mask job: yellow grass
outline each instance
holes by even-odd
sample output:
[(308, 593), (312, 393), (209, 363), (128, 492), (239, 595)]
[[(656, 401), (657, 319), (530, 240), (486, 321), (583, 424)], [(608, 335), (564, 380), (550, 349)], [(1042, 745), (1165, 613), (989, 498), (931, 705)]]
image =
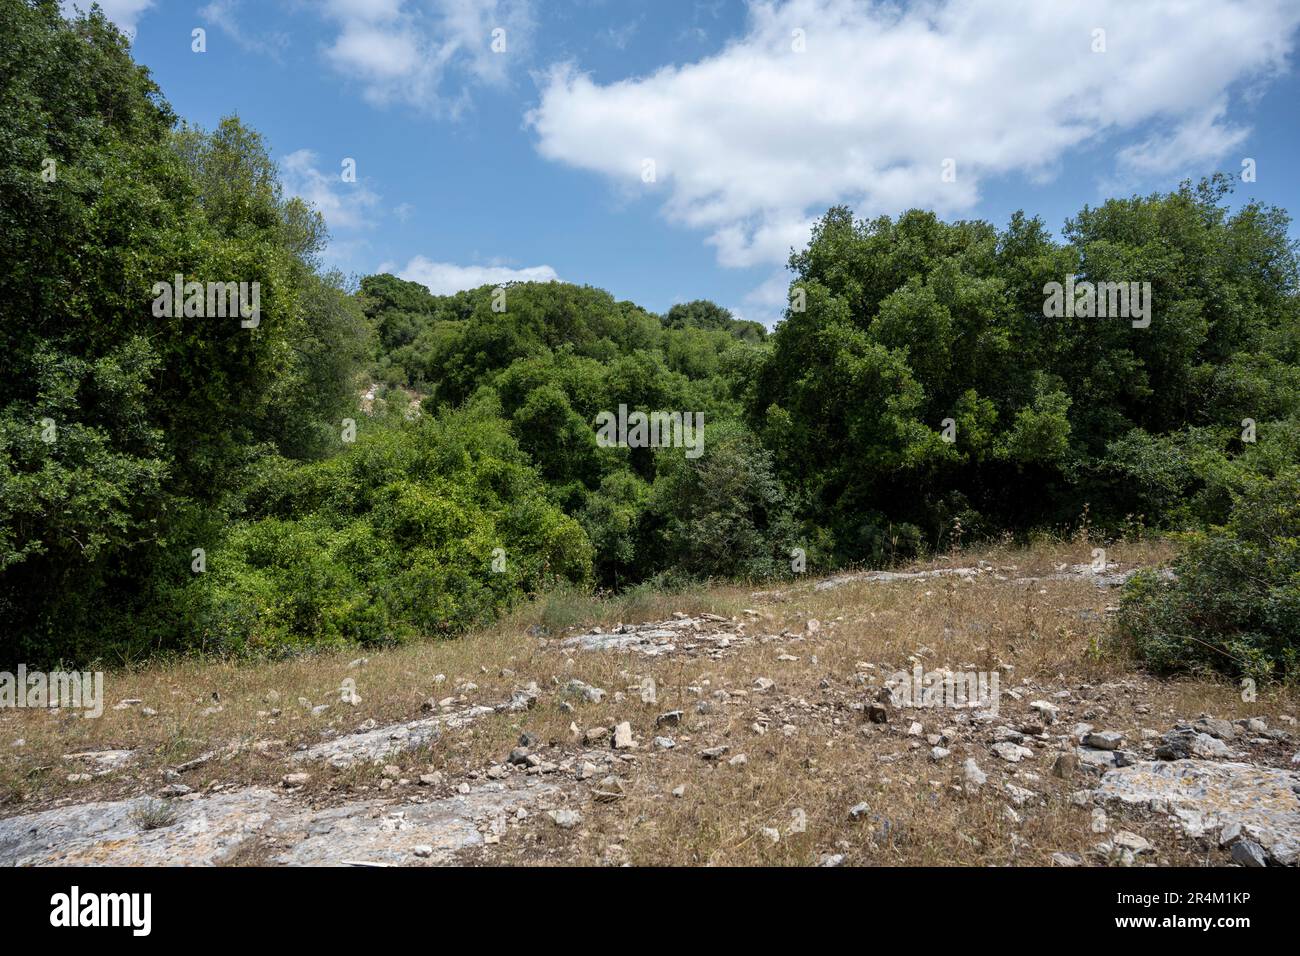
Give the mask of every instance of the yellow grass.
[[(1086, 780), (1051, 775), (1050, 746), (1022, 765), (1005, 764), (989, 752), (985, 738), (965, 730), (948, 744), (952, 756), (934, 763), (926, 737), (958, 722), (949, 710), (898, 711), (887, 725), (868, 724), (857, 708), (888, 673), (910, 667), (913, 655), (927, 668), (996, 671), (1023, 699), (1004, 701), (1000, 722), (1013, 725), (1033, 718), (1027, 703), (1069, 689), (1054, 734), (1065, 734), (1077, 720), (1126, 733), (1132, 747), (1146, 729), (1164, 733), (1177, 718), (1262, 716), (1273, 725), (1300, 710), (1295, 690), (1266, 688), (1248, 705), (1226, 681), (1160, 681), (1144, 675), (1106, 633), (1105, 609), (1118, 595), (1078, 580), (1022, 584), (985, 575), (972, 582), (951, 577), (899, 583), (853, 583), (818, 593), (810, 580), (763, 590), (732, 585), (615, 601), (567, 593), (540, 600), (487, 629), (454, 641), (420, 643), (382, 652), (331, 653), (259, 666), (192, 661), (108, 673), (105, 680), (106, 711), (99, 720), (21, 710), (0, 713), (0, 812), (7, 816), (68, 802), (154, 792), (163, 784), (162, 770), (212, 750), (217, 757), (184, 777), (194, 788), (272, 783), (296, 768), (286, 759), (295, 747), (356, 729), (370, 719), (381, 725), (427, 716), (423, 703), (450, 697), (469, 703), (497, 703), (531, 681), (543, 690), (532, 711), (492, 715), (419, 751), (392, 758), (405, 785), (383, 780), (380, 766), (337, 771), (315, 766), (304, 800), (335, 801), (384, 788), (394, 798), (416, 790), (420, 773), (442, 771), (445, 791), (503, 761), (524, 729), (538, 738), (546, 761), (580, 761), (588, 748), (570, 732), (629, 720), (639, 747), (599, 767), (620, 777), (626, 796), (612, 803), (593, 802), (588, 789), (564, 774), (572, 805), (585, 815), (582, 827), (562, 832), (540, 817), (512, 830), (483, 860), (499, 863), (814, 864), (825, 854), (843, 854), (848, 864), (968, 865), (1046, 864), (1054, 851), (1085, 852), (1104, 837), (1089, 832), (1089, 814), (1068, 799)], [(675, 611), (749, 619), (748, 633), (789, 637), (739, 647), (722, 659), (575, 651), (559, 646), (565, 628), (665, 619)], [(933, 567), (989, 562), (1013, 578), (1092, 560), (1091, 545), (1084, 541), (986, 550), (928, 563)], [(1155, 817), (1125, 824), (1154, 843), (1161, 863), (1214, 862)], [(80, 768), (64, 754), (117, 747), (138, 752), (131, 767), (79, 784), (66, 778)], [(1159, 563), (1169, 552), (1157, 542), (1112, 545), (1107, 557), (1124, 565)], [(1041, 799), (1019, 810), (1023, 823), (1007, 822), (1005, 782), (1033, 790)], [(574, 702), (560, 688), (573, 677), (609, 691), (601, 704)], [(748, 759), (743, 767), (700, 760), (699, 749), (722, 744)], [(989, 776), (989, 784), (972, 793), (962, 786), (962, 763), (972, 756)], [(656, 731), (655, 716), (673, 708), (686, 713), (680, 727)], [(658, 703), (643, 705), (635, 689), (646, 676), (656, 680)], [(353, 679), (361, 703), (343, 704), (339, 687)], [(672, 752), (650, 747), (656, 732), (677, 740)], [(804, 833), (788, 833), (796, 808), (807, 818)], [(758, 676), (776, 681), (771, 692), (755, 691)], [(1262, 758), (1284, 766), (1287, 754), (1280, 748)], [(112, 704), (135, 697), (144, 704), (117, 711)], [(869, 812), (851, 821), (848, 809), (865, 802)], [(330, 708), (317, 717), (298, 699)], [(924, 725), (922, 737), (907, 734), (912, 719)], [(766, 826), (781, 832), (775, 844), (762, 832)], [(811, 618), (822, 626), (799, 640)]]

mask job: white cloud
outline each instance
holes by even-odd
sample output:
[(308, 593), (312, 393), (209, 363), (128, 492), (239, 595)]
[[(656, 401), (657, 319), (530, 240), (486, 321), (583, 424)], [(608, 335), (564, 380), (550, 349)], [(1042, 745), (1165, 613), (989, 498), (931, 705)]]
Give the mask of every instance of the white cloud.
[[(862, 214), (894, 213), (918, 205), (948, 215), (966, 212), (978, 202), (983, 180), (1011, 173), (1041, 181), (1052, 178), (1071, 150), (1116, 134), (1148, 134), (1153, 125), (1164, 133), (1121, 152), (1118, 162), (1130, 171), (1151, 175), (1188, 165), (1205, 168), (1241, 142), (1248, 129), (1226, 123), (1228, 94), (1242, 84), (1264, 80), (1284, 67), (1300, 17), (1300, 4), (1285, 0), (937, 0), (909, 6), (846, 0), (754, 1), (745, 34), (714, 55), (688, 65), (664, 67), (651, 75), (603, 85), (566, 63), (544, 77), (540, 103), (528, 116), (541, 156), (607, 176), (624, 193), (658, 196), (669, 220), (706, 231), (722, 265), (778, 264), (807, 238), (810, 221), (835, 202), (849, 202)], [(642, 161), (655, 159), (657, 183), (641, 183)], [(1107, 52), (1093, 53), (1093, 30), (1105, 29)], [(956, 164), (956, 181), (944, 182), (941, 164), (950, 157)], [(795, 29), (805, 31), (806, 53), (792, 50)]]
[(462, 265), (431, 261), (422, 256), (414, 256), (397, 275), (401, 278), (421, 283), (436, 295), (447, 295), (458, 291), (472, 289), (488, 284), (497, 285), (515, 281), (557, 281), (559, 277), (553, 268), (547, 265), (517, 269), (496, 265)]
[[(97, 0), (106, 17), (112, 22), (128, 37), (133, 40), (137, 32), (137, 25), (140, 18), (154, 4), (154, 0)], [(60, 0), (60, 8), (64, 17), (72, 16), (75, 8), (88, 13), (95, 0)]]
[(789, 293), (789, 285), (795, 276), (786, 269), (782, 268), (774, 272), (760, 285), (745, 295), (744, 300), (747, 305), (756, 306), (765, 311), (774, 311), (779, 313), (785, 307)]
[(240, 47), (249, 52), (269, 57), (278, 60), (281, 52), (289, 46), (290, 40), (288, 34), (258, 30), (245, 30), (235, 15), (241, 6), (241, 0), (213, 0), (205, 6), (199, 9), (199, 16), (206, 22), (216, 26)]
[(301, 149), (287, 155), (280, 163), (281, 177), (286, 193), (304, 199), (321, 212), (331, 230), (365, 228), (375, 226), (373, 214), (380, 200), (379, 196), (366, 186), (364, 179), (359, 177), (356, 182), (345, 182), (342, 178), (342, 165), (327, 173), (318, 168), (318, 157), (312, 150)]
[(1226, 99), (1220, 99), (1197, 115), (1192, 115), (1171, 130), (1165, 130), (1119, 152), (1117, 158), (1122, 168), (1140, 176), (1176, 174), (1182, 176), (1215, 161), (1240, 145), (1250, 133), (1248, 128), (1223, 123), (1227, 108)]
[[(527, 48), (533, 29), (530, 0), (327, 0), (317, 8), (337, 31), (323, 50), (326, 59), (338, 73), (357, 81), (365, 98), (378, 106), (400, 101), (437, 114), (457, 114), (468, 104), (469, 88), (476, 83), (499, 86), (506, 82), (510, 65)], [(504, 30), (504, 52), (493, 51), (493, 30)]]
[(769, 328), (773, 327), (782, 319), (788, 303), (789, 287), (795, 275), (783, 267), (773, 271), (762, 283), (745, 294), (741, 306), (729, 306), (735, 318), (759, 322)]

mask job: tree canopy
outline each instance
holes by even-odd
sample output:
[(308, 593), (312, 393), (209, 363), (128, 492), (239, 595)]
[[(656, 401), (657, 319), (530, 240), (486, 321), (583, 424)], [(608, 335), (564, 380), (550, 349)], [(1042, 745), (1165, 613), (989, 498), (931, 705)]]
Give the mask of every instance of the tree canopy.
[[(928, 210), (863, 220), (837, 205), (819, 219), (805, 248), (791, 252), (790, 307), (771, 333), (706, 299), (676, 304), (661, 315), (587, 285), (524, 282), (441, 295), (390, 274), (350, 280), (321, 267), (326, 228), (319, 213), (285, 191), (263, 138), (234, 115), (208, 131), (179, 121), (120, 33), (97, 11), (66, 21), (53, 0), (0, 0), (0, 456), (0, 658), (30, 662), (116, 660), (187, 651), (263, 656), (340, 643), (380, 644), (460, 632), (551, 586), (622, 588), (673, 577), (760, 578), (905, 558), (955, 540), (1089, 524), (1113, 535), (1139, 528), (1224, 529), (1198, 552), (1220, 563), (1243, 548), (1272, 569), (1287, 543), (1252, 528), (1269, 509), (1291, 517), (1300, 440), (1300, 332), (1296, 250), (1285, 211), (1249, 202), (1231, 206), (1227, 177), (1083, 208), (1055, 238), (1041, 220), (1017, 212), (1003, 228), (981, 221), (946, 222)], [(1149, 322), (1044, 309), (1052, 283), (1149, 289)], [(175, 282), (259, 289), (259, 318), (157, 307), (156, 286)], [(596, 422), (620, 411), (703, 425), (700, 455), (672, 442), (602, 442)], [(1214, 612), (1239, 632), (1242, 657), (1273, 654), (1292, 632), (1228, 606)], [(1174, 630), (1194, 611), (1183, 593), (1153, 597), (1146, 618)], [(1269, 615), (1295, 603), (1282, 583)]]

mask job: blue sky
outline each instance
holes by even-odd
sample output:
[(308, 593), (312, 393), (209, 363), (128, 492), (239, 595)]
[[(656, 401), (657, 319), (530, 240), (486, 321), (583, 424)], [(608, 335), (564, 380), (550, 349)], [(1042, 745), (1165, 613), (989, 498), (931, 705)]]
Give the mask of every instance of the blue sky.
[[(768, 2), (671, 0), (104, 0), (104, 11), (134, 37), (134, 55), (150, 68), (180, 117), (209, 128), (233, 112), (263, 133), (289, 189), (317, 203), (331, 228), (327, 262), (349, 272), (392, 271), (444, 291), (510, 278), (558, 278), (598, 286), (657, 311), (692, 298), (711, 298), (745, 317), (773, 324), (782, 308), (787, 250), (805, 240), (810, 221), (836, 201), (868, 216), (922, 206), (952, 218), (985, 218), (1001, 225), (1016, 208), (1041, 215), (1055, 231), (1079, 208), (1107, 197), (1174, 188), (1181, 179), (1255, 163), (1256, 182), (1239, 182), (1237, 194), (1300, 212), (1294, 159), (1300, 146), (1300, 81), (1294, 63), (1300, 4), (1292, 0), (950, 0), (905, 5), (843, 0)], [(343, 159), (356, 159), (356, 183), (342, 181)], [(206, 53), (192, 51), (195, 28), (206, 30)]]

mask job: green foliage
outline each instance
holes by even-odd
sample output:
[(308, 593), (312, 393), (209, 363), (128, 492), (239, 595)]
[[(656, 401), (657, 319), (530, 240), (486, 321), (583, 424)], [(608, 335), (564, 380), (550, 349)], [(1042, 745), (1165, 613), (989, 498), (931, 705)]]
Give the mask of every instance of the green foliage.
[(1227, 524), (1189, 535), (1188, 547), (1175, 563), (1176, 581), (1163, 580), (1148, 571), (1136, 576), (1125, 589), (1117, 622), (1118, 632), (1132, 643), (1139, 657), (1158, 671), (1218, 671), (1238, 678), (1295, 680), (1300, 677), (1300, 471), (1293, 469), (1273, 479), (1254, 478), (1233, 501)]
[[(464, 631), (528, 596), (559, 587), (571, 598), (594, 584), (634, 595), (694, 578), (787, 575), (796, 546), (819, 571), (847, 562), (891, 562), (974, 537), (1068, 525), (1086, 511), (1093, 526), (1199, 529), (1174, 585), (1138, 578), (1126, 600), (1125, 622), (1142, 654), (1160, 669), (1184, 663), (1254, 675), (1295, 676), (1295, 463), (1300, 460), (1300, 271), (1285, 212), (1256, 204), (1226, 205), (1227, 177), (1084, 208), (1055, 240), (1040, 220), (1016, 213), (1002, 230), (983, 222), (945, 222), (925, 210), (863, 222), (835, 206), (792, 257), (792, 306), (773, 334), (706, 299), (677, 304), (660, 316), (599, 289), (556, 282), (486, 287), (443, 296), (390, 275), (365, 276), (355, 290), (319, 266), (325, 223), (304, 201), (283, 196), (275, 164), (258, 134), (232, 116), (210, 131), (179, 123), (121, 34), (98, 12), (66, 22), (53, 1), (0, 0), (0, 461), (0, 661), (131, 659), (166, 650), (274, 656), (325, 644), (381, 644)], [(1044, 318), (1045, 285), (1078, 281), (1151, 283), (1150, 327), (1117, 318)], [(601, 447), (595, 418), (622, 407), (705, 416), (703, 455), (672, 447)], [(185, 280), (259, 283), (261, 321), (154, 315), (154, 283)]]
[(671, 307), (662, 320), (664, 327), (670, 329), (695, 329), (727, 332), (744, 342), (755, 344), (761, 343), (766, 337), (767, 331), (760, 323), (734, 319), (730, 311), (708, 300), (696, 300), (688, 303), (678, 303)]
[(683, 449), (601, 448), (596, 442), (595, 416), (625, 404), (631, 410), (702, 412), (707, 423), (735, 421), (741, 408), (740, 394), (752, 379), (762, 336), (712, 303), (701, 301), (675, 307), (662, 321), (629, 303), (619, 303), (603, 291), (560, 283), (517, 283), (504, 288), (504, 312), (494, 311), (495, 289), (486, 287), (452, 296), (429, 296), (422, 287), (387, 275), (362, 279), (360, 299), (380, 344), (373, 372), (379, 377), (423, 391), (425, 409), (450, 409), (468, 402), (494, 407), (546, 485), (548, 497), (580, 522), (596, 547), (595, 574), (600, 584), (621, 587), (665, 570), (683, 556), (680, 541), (669, 546), (654, 533), (648, 513), (650, 490), (669, 461), (683, 458)]
[[(1068, 221), (1063, 244), (1051, 240), (1041, 222), (1017, 214), (1002, 232), (985, 223), (943, 223), (930, 213), (911, 211), (894, 220), (855, 221), (844, 207), (832, 208), (815, 228), (810, 245), (789, 260), (806, 307), (787, 311), (745, 401), (747, 419), (776, 457), (777, 473), (794, 494), (809, 502), (804, 517), (832, 532), (838, 560), (876, 559), (883, 527), (900, 522), (920, 528), (931, 546), (938, 546), (952, 517), (992, 531), (1067, 524), (1089, 506), (1094, 523), (1117, 529), (1140, 515), (1148, 525), (1174, 527), (1224, 519), (1230, 494), (1252, 475), (1273, 474), (1294, 453), (1300, 401), (1297, 385), (1297, 263), (1285, 213), (1250, 203), (1231, 213), (1222, 203), (1229, 181), (1217, 178), (1164, 195), (1109, 201)], [(1044, 287), (1069, 275), (1093, 282), (1150, 282), (1154, 312), (1146, 329), (1119, 318), (1044, 318)], [(1239, 440), (1246, 418), (1255, 422), (1256, 442)], [(955, 426), (955, 442), (941, 441), (948, 420)]]
[(647, 503), (649, 539), (659, 558), (655, 566), (701, 577), (758, 578), (790, 573), (790, 550), (799, 543), (797, 529), (784, 489), (773, 473), (771, 456), (747, 430), (735, 421), (706, 427), (703, 455), (692, 460), (675, 448), (659, 452), (659, 468)]
[(643, 518), (650, 498), (650, 486), (630, 471), (622, 470), (606, 474), (597, 489), (589, 493), (578, 516), (592, 543), (595, 555), (596, 569), (599, 579), (616, 587), (641, 578), (648, 563), (645, 554), (646, 547), (642, 539)]
[(543, 488), (499, 419), (470, 412), (369, 426), (352, 447), (324, 462), (286, 465), (269, 473), (249, 491), (249, 513), (208, 556), (208, 571), (197, 577), (185, 597), (195, 641), (204, 649), (225, 653), (275, 655), (302, 647), (349, 643), (390, 644), (417, 636), (449, 635), (487, 622), (521, 597), (562, 584), (586, 586), (591, 578), (591, 547), (581, 527), (544, 498)]

